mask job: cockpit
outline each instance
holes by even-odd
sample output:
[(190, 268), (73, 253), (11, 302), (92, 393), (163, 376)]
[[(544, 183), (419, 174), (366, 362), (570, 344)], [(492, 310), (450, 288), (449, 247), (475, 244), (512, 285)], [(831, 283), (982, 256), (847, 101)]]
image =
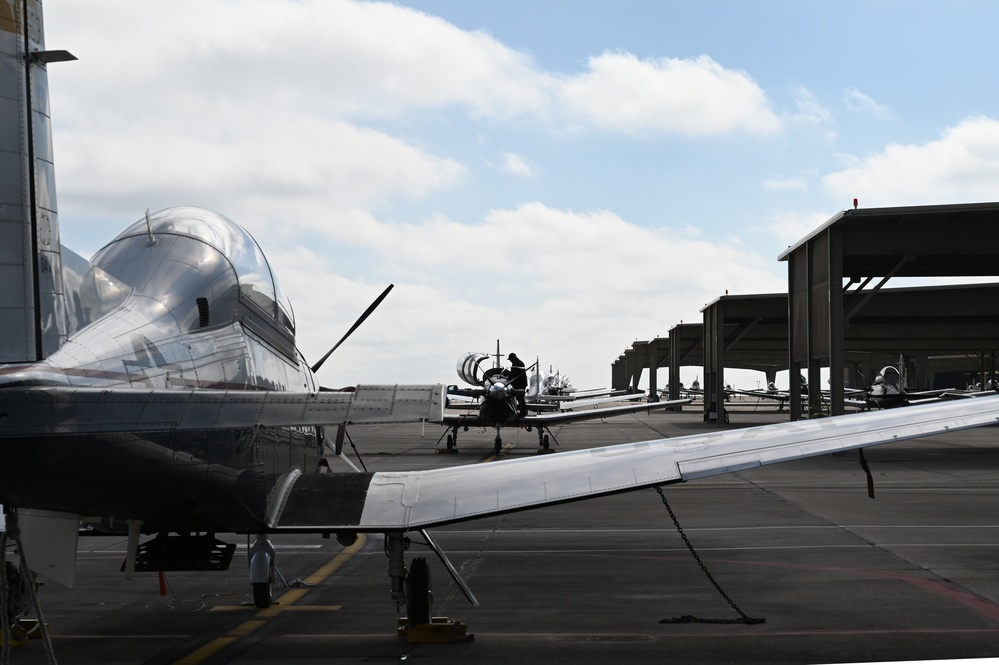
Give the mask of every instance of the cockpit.
[[(227, 217), (212, 210), (191, 206), (180, 206), (149, 213), (121, 232), (105, 247), (94, 256), (93, 264), (129, 289), (136, 289), (155, 298), (172, 309), (181, 311), (197, 302), (202, 326), (222, 323), (237, 302), (242, 305), (242, 322), (262, 334), (269, 329), (279, 333), (279, 341), (271, 334), (264, 335), (273, 343), (281, 341), (280, 347), (289, 346), (286, 352), (293, 355), (295, 328), (294, 312), (259, 245), (247, 231)], [(155, 275), (149, 261), (153, 256), (146, 253), (154, 247), (158, 247)], [(189, 239), (201, 241), (192, 245)]]

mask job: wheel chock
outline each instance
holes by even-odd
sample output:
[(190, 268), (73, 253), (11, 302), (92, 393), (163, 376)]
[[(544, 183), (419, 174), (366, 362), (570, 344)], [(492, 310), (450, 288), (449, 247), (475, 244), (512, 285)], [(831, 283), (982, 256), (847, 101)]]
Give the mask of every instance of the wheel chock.
[(551, 448), (539, 448), (536, 454), (540, 455), (551, 454), (555, 452), (555, 450)]
[[(38, 623), (37, 619), (20, 619), (10, 627), (10, 647), (20, 647), (28, 644), (29, 638), (36, 638), (40, 636), (38, 629)], [(0, 646), (3, 646), (3, 636), (0, 632)]]
[(398, 626), (398, 635), (409, 643), (460, 643), (474, 640), (474, 634), (468, 633), (468, 625), (445, 617), (431, 617), (431, 623), (409, 626), (406, 618), (399, 619)]
[(438, 448), (434, 451), (439, 454), (456, 454), (459, 452), (457, 448)]

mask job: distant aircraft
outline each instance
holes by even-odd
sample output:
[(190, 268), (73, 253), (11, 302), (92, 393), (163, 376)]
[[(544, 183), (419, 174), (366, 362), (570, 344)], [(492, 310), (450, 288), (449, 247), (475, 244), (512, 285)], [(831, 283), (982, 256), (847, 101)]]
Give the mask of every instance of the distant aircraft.
[[(462, 397), (477, 400), (471, 405), (474, 411), (456, 414), (446, 412), (439, 422), (449, 429), (441, 438), (446, 438), (446, 447), (439, 452), (457, 452), (458, 429), (468, 430), (473, 427), (491, 427), (495, 428), (494, 451), (497, 456), (502, 453), (502, 428), (507, 427), (520, 427), (531, 431), (537, 429), (540, 453), (550, 452), (550, 426), (651, 410), (668, 408), (689, 403), (690, 399), (645, 403), (568, 412), (567, 408), (580, 408), (617, 400), (621, 396), (603, 396), (588, 400), (573, 401), (563, 405), (558, 413), (522, 414), (518, 408), (517, 391), (512, 385), (509, 370), (495, 366), (490, 356), (484, 353), (468, 352), (459, 359), (456, 370), (462, 380), (474, 387), (449, 389), (448, 396)], [(634, 394), (626, 397), (635, 398), (641, 395)]]
[[(765, 390), (750, 390), (726, 389), (727, 395), (739, 395), (774, 401), (778, 401), (778, 411), (783, 410), (784, 406), (790, 399), (790, 392), (787, 390), (782, 390), (776, 387), (775, 383), (770, 382)], [(804, 376), (800, 376), (800, 385), (801, 395), (808, 395), (808, 384)]]
[[(475, 598), (427, 530), (433, 527), (571, 501), (675, 483), (805, 457), (995, 423), (999, 415), (999, 396), (886, 411), (652, 440), (483, 465), (372, 473), (320, 473), (320, 459), (329, 446), (323, 425), (413, 419), (440, 420), (444, 397), (440, 386), (359, 388), (353, 393), (323, 391), (295, 344), (296, 321), (260, 247), (244, 229), (218, 213), (200, 208), (170, 208), (142, 216), (103, 247), (89, 263), (60, 249), (49, 137), (46, 66), (59, 52), (44, 51), (40, 2), (0, 4), (16, 20), (0, 20), (0, 97), (10, 102), (0, 107), (0, 132), (13, 166), (0, 184), (5, 223), (0, 226), (0, 247), (24, 249), (6, 252), (1, 292), (5, 318), (0, 340), (0, 501), (4, 505), (7, 529), (0, 538), (0, 552), (16, 542), (21, 568), (70, 584), (81, 516), (124, 522), (128, 529), (125, 572), (226, 568), (236, 547), (215, 537), (223, 533), (254, 534), (248, 560), (254, 603), (269, 606), (276, 554), (267, 536), (276, 533), (335, 535), (346, 546), (361, 533), (383, 534), (393, 599), (411, 627), (431, 622), (428, 566), (424, 557), (405, 562), (410, 536), (421, 535), (473, 603)], [(9, 624), (3, 620), (1, 637), (9, 644)], [(4, 588), (14, 588), (4, 573)]]
[(889, 365), (882, 368), (872, 384), (867, 390), (860, 393), (868, 408), (875, 408), (882, 409), (941, 400), (947, 395), (956, 396), (956, 392), (949, 389), (941, 389), (917, 391), (911, 391), (907, 389), (904, 371), (904, 366), (900, 357), (899, 368)]

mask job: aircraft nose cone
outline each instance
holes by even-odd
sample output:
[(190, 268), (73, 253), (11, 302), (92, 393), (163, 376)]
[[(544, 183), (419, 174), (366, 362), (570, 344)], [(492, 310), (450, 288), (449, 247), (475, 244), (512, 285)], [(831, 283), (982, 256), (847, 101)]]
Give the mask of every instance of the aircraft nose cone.
[(507, 391), (507, 386), (505, 382), (498, 381), (488, 386), (488, 397), (494, 399), (501, 399), (506, 397)]

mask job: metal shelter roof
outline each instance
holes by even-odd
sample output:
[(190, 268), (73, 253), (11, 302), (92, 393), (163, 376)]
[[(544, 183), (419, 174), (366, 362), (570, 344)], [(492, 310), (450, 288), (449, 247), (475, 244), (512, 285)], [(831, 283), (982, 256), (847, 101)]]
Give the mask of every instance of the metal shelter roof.
[[(867, 313), (874, 294), (893, 277), (986, 276), (999, 275), (999, 202), (844, 210), (780, 254), (778, 260), (788, 260), (790, 367), (792, 374), (807, 367), (809, 384), (817, 385), (821, 366), (829, 366), (832, 376), (841, 376), (845, 363), (845, 330), (855, 324), (860, 311)], [(994, 346), (999, 333), (994, 324), (999, 313), (999, 302), (969, 287), (953, 287), (948, 291), (925, 291), (903, 306), (912, 317), (916, 308), (923, 312), (922, 318), (937, 316), (938, 333), (925, 341), (929, 348), (944, 348), (946, 338), (961, 336), (961, 316), (972, 309), (984, 309), (985, 325), (979, 344)], [(844, 413), (842, 381), (833, 381), (830, 386), (831, 414)], [(801, 416), (801, 397), (792, 383), (791, 415), (793, 419)], [(874, 336), (892, 340), (893, 329), (887, 326), (877, 330)]]

